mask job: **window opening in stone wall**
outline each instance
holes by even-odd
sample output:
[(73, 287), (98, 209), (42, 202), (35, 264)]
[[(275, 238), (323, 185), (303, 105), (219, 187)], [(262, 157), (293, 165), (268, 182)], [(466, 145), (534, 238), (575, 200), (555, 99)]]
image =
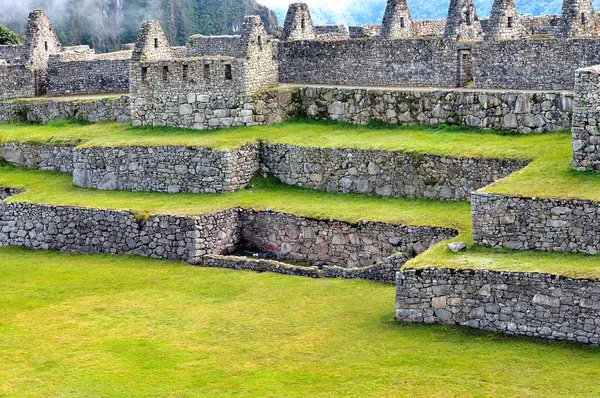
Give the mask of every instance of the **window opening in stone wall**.
[(507, 26), (508, 28), (512, 28), (513, 26), (513, 17), (508, 17)]
[(258, 38), (258, 44), (261, 51), (263, 50), (263, 45), (262, 36), (259, 35)]
[(470, 26), (471, 25), (472, 25), (471, 13), (468, 11), (466, 11), (465, 14), (465, 18), (466, 24)]
[(225, 79), (228, 80), (232, 80), (232, 66), (230, 65), (225, 65)]
[(405, 27), (405, 19), (406, 18), (402, 17), (400, 19), (400, 27), (403, 28)]
[(204, 66), (204, 71), (203, 76), (204, 74), (204, 79), (209, 79), (210, 77), (210, 65), (206, 64)]
[(44, 46), (46, 51), (48, 51), (48, 42), (46, 42), (48, 41), (44, 42)]
[(167, 81), (169, 77), (169, 70), (168, 66), (164, 66), (162, 72), (162, 76), (164, 81)]
[(188, 81), (189, 79), (189, 66), (187, 65), (183, 65), (183, 79), (184, 81)]
[(159, 47), (159, 43), (158, 38), (154, 38), (154, 47), (157, 48)]
[(587, 21), (586, 19), (586, 15), (587, 14), (583, 13), (581, 15), (581, 24), (584, 25), (585, 25)]
[(305, 19), (304, 16), (301, 20), (301, 27), (302, 31), (304, 31), (306, 27)]
[(147, 82), (148, 78), (148, 67), (142, 67), (141, 70), (141, 74), (142, 82), (145, 83)]

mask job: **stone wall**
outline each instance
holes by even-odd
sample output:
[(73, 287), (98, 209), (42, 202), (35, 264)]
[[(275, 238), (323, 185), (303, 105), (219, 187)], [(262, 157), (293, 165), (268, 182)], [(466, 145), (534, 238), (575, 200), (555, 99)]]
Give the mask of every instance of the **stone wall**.
[(42, 145), (32, 144), (4, 143), (0, 145), (0, 156), (11, 164), (31, 169), (35, 169), (65, 173), (73, 173), (73, 160), (74, 146), (68, 146)]
[(344, 25), (325, 25), (321, 26), (315, 26), (315, 31), (319, 39), (324, 40), (344, 40), (349, 38), (349, 33), (348, 28)]
[(70, 53), (66, 53), (51, 55), (49, 59), (46, 81), (46, 89), (47, 95), (52, 96), (107, 93), (122, 93), (129, 92), (129, 64), (131, 57), (131, 51), (121, 51), (116, 53), (104, 54), (86, 54), (82, 57), (72, 57)]
[(241, 49), (241, 36), (212, 36), (194, 35), (189, 38), (186, 48), (186, 57), (203, 57), (222, 56), (237, 57)]
[(397, 125), (412, 125), (416, 124), (433, 125), (439, 124), (464, 125), (476, 128), (515, 130), (523, 133), (565, 130), (570, 129), (573, 106), (573, 94), (561, 92), (530, 93), (524, 92), (470, 90), (466, 91), (438, 90), (381, 90), (322, 88), (298, 88), (294, 103), (298, 114), (302, 116), (316, 119), (333, 120), (355, 124), (364, 124), (374, 121)]
[(244, 257), (212, 255), (208, 255), (203, 258), (203, 266), (207, 267), (222, 268), (247, 271), (262, 272), (269, 272), (297, 276), (316, 278), (320, 278), (320, 273), (318, 268), (314, 266), (296, 266), (268, 259), (256, 259)]
[(412, 26), (413, 32), (415, 36), (443, 36), (445, 30), (446, 20), (444, 19), (438, 19), (436, 20), (413, 20)]
[(383, 261), (388, 257), (398, 252), (422, 253), (432, 245), (457, 235), (457, 231), (441, 228), (396, 226), (387, 224), (366, 222), (354, 225), (336, 221), (321, 221), (280, 213), (247, 211), (243, 213), (241, 220), (242, 247), (268, 253), (280, 260), (289, 260), (313, 263), (320, 262), (350, 268), (369, 266)]
[(354, 39), (360, 39), (378, 37), (381, 35), (382, 25), (378, 24), (364, 24), (366, 25), (352, 26), (349, 27), (349, 38)]
[(600, 39), (551, 39), (537, 40), (525, 39), (519, 40), (487, 41), (478, 43), (473, 46), (473, 70), (475, 87), (484, 88), (557, 90), (572, 90), (574, 86), (575, 74), (576, 69), (600, 63), (600, 54), (595, 50), (600, 44)]
[(123, 122), (131, 120), (131, 113), (129, 97), (124, 95), (119, 97), (115, 97), (98, 99), (84, 99), (62, 100), (43, 99), (28, 101), (6, 101), (0, 102), (0, 123), (19, 121), (26, 121), (46, 124), (51, 120), (67, 118), (82, 120), (91, 122), (108, 121), (114, 121)]
[(261, 163), (263, 172), (271, 173), (286, 184), (331, 192), (373, 194), (384, 196), (413, 197), (452, 200), (467, 200), (470, 192), (488, 185), (495, 181), (505, 177), (526, 166), (525, 161), (460, 159), (402, 152), (376, 151), (349, 149), (313, 148), (276, 144), (263, 144), (261, 152)]
[(74, 166), (73, 181), (76, 186), (107, 190), (147, 191), (177, 193), (181, 192), (196, 193), (216, 193), (231, 192), (246, 186), (259, 168), (257, 144), (250, 144), (235, 149), (218, 151), (200, 147), (138, 147), (116, 148), (77, 148), (74, 152)]
[(497, 248), (506, 248), (520, 250), (534, 250), (558, 252), (570, 252), (597, 255), (600, 251), (600, 204), (595, 202), (579, 200), (563, 200), (522, 198), (481, 193), (474, 193), (471, 198), (473, 221), (473, 238), (475, 243)]
[(600, 280), (576, 280), (544, 274), (498, 272), (474, 270), (429, 269), (420, 270), (406, 270), (398, 273), (396, 306), (396, 318), (407, 322), (457, 324), (490, 331), (548, 339), (574, 341), (599, 345), (600, 338)]
[(453, 44), (439, 39), (421, 39), (387, 40), (372, 39), (358, 40), (349, 39), (338, 41), (333, 46), (331, 42), (316, 40), (285, 42), (279, 44), (278, 53), (280, 72), (280, 81), (284, 83), (365, 86), (420, 86), (457, 87), (458, 52)]
[(14, 65), (0, 64), (0, 100), (15, 98), (25, 98), (34, 97), (36, 94), (36, 82), (35, 84), (36, 73), (33, 69), (24, 65)]
[(600, 123), (600, 97), (598, 94), (600, 90), (600, 66), (594, 66), (589, 68), (577, 70), (575, 81), (575, 94), (573, 120), (572, 128), (573, 144), (573, 168), (580, 171), (592, 170), (597, 172), (600, 171), (600, 132), (597, 127)]
[(376, 264), (370, 266), (357, 268), (348, 268), (332, 265), (324, 265), (322, 269), (322, 276), (326, 278), (361, 279), (392, 283), (395, 282), (397, 271), (398, 273), (408, 260), (409, 261), (413, 256), (411, 254), (401, 253), (397, 253)]
[(33, 249), (54, 250), (83, 253), (132, 254), (148, 257), (187, 261), (193, 264), (201, 263), (201, 258), (207, 254), (227, 254), (237, 243), (237, 223), (238, 211), (234, 210), (198, 217), (183, 217), (163, 215), (137, 216), (130, 212), (18, 203), (2, 203), (0, 205), (0, 246), (21, 246)]

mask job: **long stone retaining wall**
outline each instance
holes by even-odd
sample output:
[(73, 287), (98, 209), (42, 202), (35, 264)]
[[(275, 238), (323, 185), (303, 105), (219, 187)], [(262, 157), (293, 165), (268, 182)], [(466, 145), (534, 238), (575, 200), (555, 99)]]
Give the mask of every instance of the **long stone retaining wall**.
[(490, 331), (556, 340), (576, 341), (581, 343), (600, 344), (600, 280), (583, 280), (571, 279), (545, 274), (483, 271), (479, 270), (467, 270), (463, 271), (429, 268), (421, 270), (405, 270), (398, 273), (396, 305), (396, 318), (401, 321), (427, 323), (457, 324)]
[(550, 92), (501, 91), (436, 89), (426, 90), (372, 89), (308, 87), (299, 89), (294, 99), (298, 114), (309, 118), (340, 121), (355, 124), (365, 124), (373, 121), (395, 125), (435, 125), (442, 124), (459, 125), (487, 129), (515, 130), (522, 133), (539, 132), (549, 132), (570, 129), (573, 109), (573, 93), (560, 91)]
[(523, 198), (481, 193), (474, 193), (471, 197), (473, 220), (473, 238), (475, 243), (497, 248), (506, 248), (520, 250), (532, 250), (581, 253), (596, 255), (600, 252), (600, 204), (595, 202), (579, 200), (562, 200)]
[(50, 120), (68, 118), (89, 121), (89, 122), (110, 121), (126, 122), (131, 120), (131, 110), (129, 96), (123, 95), (124, 96), (96, 99), (64, 99), (59, 100), (51, 99), (39, 99), (23, 101), (4, 101), (0, 102), (0, 123), (19, 121), (26, 121), (40, 123), (48, 123)]
[(274, 175), (286, 184), (331, 192), (373, 194), (384, 196), (415, 197), (449, 200), (467, 200), (470, 192), (507, 176), (527, 165), (525, 161), (453, 158), (397, 152), (300, 147), (282, 144), (248, 144), (233, 150), (215, 150), (199, 147), (168, 147), (80, 148), (74, 147), (5, 143), (0, 145), (0, 155), (12, 164), (30, 168), (72, 173), (74, 184), (81, 187), (114, 190), (203, 193), (230, 192), (244, 187), (258, 170)]
[(385, 196), (431, 198), (449, 200), (467, 200), (470, 192), (486, 186), (519, 170), (528, 165), (526, 161), (454, 158), (401, 152), (303, 147), (278, 144), (263, 144), (261, 151), (261, 163), (263, 172), (271, 173), (286, 184), (332, 192), (347, 193), (375, 194)]
[(0, 202), (0, 246), (21, 246), (34, 249), (51, 250), (84, 253), (133, 254), (149, 257), (188, 261), (193, 264), (199, 263), (203, 255), (211, 253), (219, 254), (229, 252), (237, 243), (237, 211), (233, 210), (199, 217), (183, 217), (163, 215), (152, 215), (148, 217), (137, 217), (131, 212), (42, 205), (13, 202)]

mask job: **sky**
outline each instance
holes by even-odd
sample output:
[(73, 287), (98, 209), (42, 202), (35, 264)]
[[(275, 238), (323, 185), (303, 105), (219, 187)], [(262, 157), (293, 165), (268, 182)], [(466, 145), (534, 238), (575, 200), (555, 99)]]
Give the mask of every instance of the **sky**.
[[(344, 9), (348, 4), (352, 3), (352, 0), (304, 0), (309, 6), (313, 5), (317, 5), (321, 8)], [(296, 2), (292, 0), (258, 0), (259, 3), (271, 8), (286, 6), (291, 3)]]

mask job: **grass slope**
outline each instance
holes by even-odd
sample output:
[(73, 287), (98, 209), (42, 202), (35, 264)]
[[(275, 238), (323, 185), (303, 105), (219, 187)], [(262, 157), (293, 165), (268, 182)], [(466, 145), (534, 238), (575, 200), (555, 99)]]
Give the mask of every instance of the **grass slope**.
[(66, 396), (75, 397), (151, 396), (172, 397), (220, 396), (310, 397), (460, 397), (503, 396), (518, 397), (587, 397), (600, 395), (600, 351), (596, 348), (507, 337), (455, 327), (404, 324), (394, 321), (394, 286), (357, 281), (315, 280), (270, 274), (195, 268), (178, 263), (128, 257), (86, 256), (2, 248), (0, 256), (0, 397)]

